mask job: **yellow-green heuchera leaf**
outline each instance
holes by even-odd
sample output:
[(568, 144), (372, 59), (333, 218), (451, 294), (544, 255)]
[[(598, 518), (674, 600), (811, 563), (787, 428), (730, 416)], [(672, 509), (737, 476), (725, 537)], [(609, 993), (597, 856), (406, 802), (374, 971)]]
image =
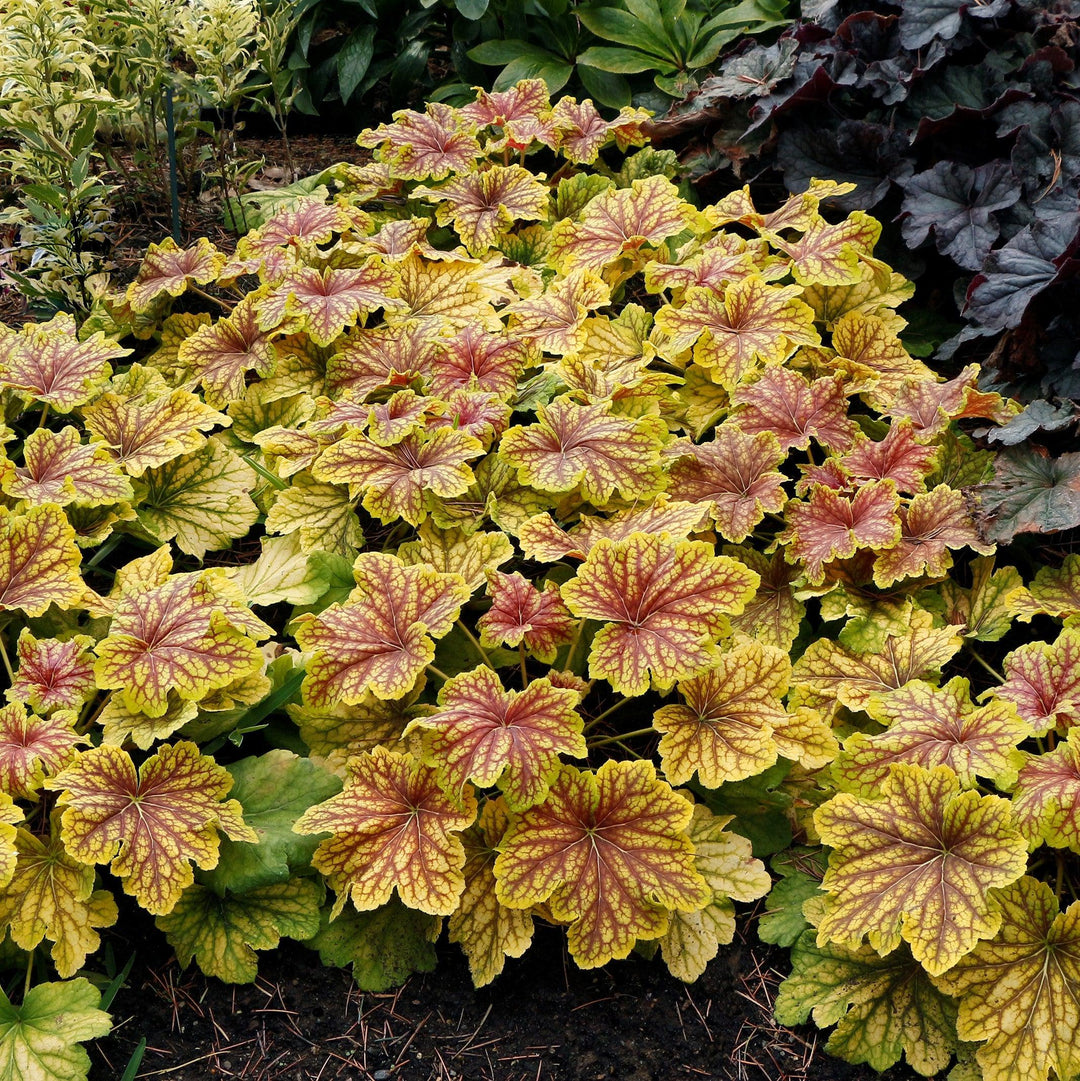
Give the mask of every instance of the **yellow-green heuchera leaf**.
[(222, 896), (198, 884), (188, 887), (170, 913), (158, 917), (156, 922), (176, 952), (180, 965), (186, 967), (194, 957), (202, 973), (235, 984), (253, 983), (257, 975), (258, 962), (255, 951), (276, 949), (282, 935), (303, 941), (315, 935), (320, 927), (319, 907), (323, 891), (319, 883), (311, 879), (293, 879)]
[(816, 811), (814, 822), (823, 842), (833, 849), (822, 887), (828, 894), (825, 914), (818, 926), (818, 943), (831, 941), (857, 949), (865, 936), (873, 948), (885, 956), (906, 940), (916, 960), (933, 976), (948, 970), (981, 940), (992, 937), (1001, 925), (1001, 915), (991, 890), (1014, 882), (1027, 868), (1027, 847), (1006, 799), (962, 790), (956, 774), (945, 765), (927, 769), (915, 765), (893, 764), (876, 800), (841, 792)]
[(101, 994), (87, 979), (82, 977), (64, 982), (40, 984), (30, 989), (20, 1005), (14, 1006), (0, 989), (0, 1076), (25, 1081), (85, 1081), (90, 1065), (90, 1058), (80, 1043), (106, 1035), (112, 1027), (110, 1015), (99, 1009)]

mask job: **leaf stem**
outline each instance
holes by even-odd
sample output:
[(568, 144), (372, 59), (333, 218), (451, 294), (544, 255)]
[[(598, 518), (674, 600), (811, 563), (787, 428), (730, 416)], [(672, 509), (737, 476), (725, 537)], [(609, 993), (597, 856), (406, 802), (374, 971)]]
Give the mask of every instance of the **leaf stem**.
[(478, 640), (467, 627), (461, 619), (456, 620), (457, 627), (462, 631), (484, 664), (488, 667), (494, 669), (494, 667), (486, 651)]
[(84, 719), (79, 721), (75, 730), (82, 734), (89, 732), (109, 703), (112, 697), (113, 691), (109, 691), (104, 697), (93, 711)]
[(217, 305), (227, 313), (231, 313), (233, 309), (234, 305), (219, 298), (212, 295), (194, 284), (190, 284), (187, 290)]
[(969, 643), (964, 643), (967, 647), (969, 655), (999, 683), (1004, 683), (1005, 679), (1004, 675), (987, 662)]
[(519, 665), (521, 676), (523, 690), (528, 687), (529, 681), (524, 644), (523, 642), (518, 645), (519, 659)]
[(586, 617), (582, 617), (578, 622), (569, 646), (565, 662), (565, 669), (573, 673), (573, 661), (578, 645), (582, 638)]
[(616, 735), (589, 742), (590, 749), (612, 743), (620, 743), (625, 740), (646, 735), (653, 735), (657, 734), (656, 729), (650, 725), (649, 727), (627, 732), (620, 733)]
[(426, 670), (444, 682), (448, 681), (451, 677), (441, 671), (432, 664), (427, 664)]
[(14, 683), (14, 674), (7, 651), (5, 640), (6, 625), (0, 633), (0, 656), (9, 681), (9, 686)]
[(31, 949), (28, 953), (28, 959), (23, 991), (23, 1001), (25, 1002), (26, 998), (30, 992), (31, 988), (33, 972), (33, 967), (35, 955), (35, 950)]
[(242, 460), (246, 463), (260, 476), (275, 488), (279, 490), (283, 490), (289, 487), (288, 483), (268, 470), (259, 463), (255, 461), (248, 455), (242, 455)]
[(37, 426), (39, 429), (44, 428), (50, 409), (50, 404), (47, 400), (43, 406)]
[(630, 699), (626, 697), (622, 697), (586, 724), (583, 732), (587, 732), (593, 729), (628, 702)]

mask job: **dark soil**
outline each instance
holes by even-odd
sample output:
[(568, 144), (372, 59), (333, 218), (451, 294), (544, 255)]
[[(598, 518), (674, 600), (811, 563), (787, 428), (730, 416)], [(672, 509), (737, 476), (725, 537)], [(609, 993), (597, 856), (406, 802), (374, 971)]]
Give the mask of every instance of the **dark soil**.
[[(195, 1081), (217, 1078), (251, 1081), (628, 1081), (870, 1081), (880, 1075), (830, 1058), (823, 1049), (824, 1038), (811, 1027), (791, 1031), (775, 1025), (769, 1008), (786, 963), (784, 952), (758, 944), (753, 933), (723, 949), (698, 983), (688, 986), (669, 976), (661, 961), (635, 957), (590, 972), (577, 969), (566, 955), (563, 931), (545, 926), (524, 958), (508, 961), (505, 973), (489, 987), (475, 991), (459, 949), (442, 943), (437, 971), (415, 976), (396, 992), (373, 994), (356, 991), (347, 970), (323, 969), (314, 953), (293, 942), (260, 957), (260, 975), (253, 985), (234, 987), (203, 978), (194, 967), (182, 972), (156, 933), (111, 1008), (118, 1027), (92, 1049), (91, 1081), (117, 1081), (141, 1037), (148, 1043), (137, 1077)], [(901, 1066), (882, 1076), (888, 1081), (915, 1081), (916, 1075)], [(115, 944), (118, 957), (132, 947)]]

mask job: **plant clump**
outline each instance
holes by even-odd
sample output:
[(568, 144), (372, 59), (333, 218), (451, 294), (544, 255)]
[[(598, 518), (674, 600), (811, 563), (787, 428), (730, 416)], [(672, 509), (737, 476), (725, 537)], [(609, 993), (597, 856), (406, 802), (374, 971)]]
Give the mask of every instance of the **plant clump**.
[[(782, 1020), (837, 1025), (829, 1047), (882, 1070), (902, 1057), (928, 1075), (971, 1053), (987, 1079), (1077, 1076), (1072, 1046), (1047, 1034), (1076, 1014), (1076, 907), (1060, 908), (1076, 877), (1075, 663), (1080, 564), (1041, 571), (1026, 590), (1016, 569), (996, 566), (969, 497), (992, 473), (992, 454), (976, 449), (959, 422), (1008, 423), (1017, 406), (978, 387), (975, 366), (943, 380), (903, 347), (901, 307), (913, 286), (874, 254), (880, 226), (865, 213), (828, 210), (852, 185), (823, 179), (767, 210), (745, 188), (700, 208), (672, 180), (673, 155), (646, 147), (638, 109), (606, 121), (589, 101), (549, 101), (542, 82), (525, 82), (457, 109), (436, 103), (362, 134), (375, 160), (328, 170), (336, 193), (275, 202), (233, 252), (155, 245), (125, 293), (108, 297), (79, 331), (65, 316), (0, 337), (0, 383), (5, 403), (0, 597), (10, 702), (0, 713), (0, 922), (20, 951), (47, 953), (62, 982), (33, 989), (16, 1012), (51, 994), (78, 1000), (91, 1036), (101, 1020), (77, 975), (124, 903), (148, 910), (181, 960), (229, 981), (253, 981), (259, 952), (294, 937), (375, 990), (430, 966), (445, 921), (481, 986), (529, 947), (536, 919), (566, 926), (570, 955), (584, 968), (655, 949), (678, 978), (693, 981), (735, 932), (735, 905), (768, 896), (762, 936), (792, 947), (794, 968), (777, 1005)], [(1000, 675), (978, 650), (1033, 616), (1061, 633), (1009, 652)], [(21, 1027), (0, 1034), (7, 1056), (26, 1054)]]

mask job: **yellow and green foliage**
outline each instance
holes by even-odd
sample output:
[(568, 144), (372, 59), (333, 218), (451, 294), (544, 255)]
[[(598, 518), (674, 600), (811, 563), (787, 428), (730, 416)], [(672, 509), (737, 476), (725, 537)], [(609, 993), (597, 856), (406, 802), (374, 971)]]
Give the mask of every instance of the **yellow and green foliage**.
[[(180, 958), (230, 981), (254, 980), (258, 952), (294, 936), (376, 988), (429, 965), (444, 918), (481, 984), (528, 948), (536, 918), (566, 926), (571, 956), (586, 968), (656, 947), (677, 977), (695, 979), (734, 932), (734, 906), (770, 892), (765, 860), (797, 840), (817, 849), (796, 862), (781, 854), (762, 934), (794, 947), (779, 1016), (838, 1025), (829, 1047), (853, 1060), (936, 1072), (964, 1040), (990, 1081), (1078, 1075), (1080, 1064), (1062, 1033), (1078, 1024), (1077, 906), (1059, 911), (1080, 855), (1080, 758), (1066, 733), (1080, 709), (1077, 559), (1030, 582), (994, 562), (969, 506), (993, 465), (960, 431), (957, 421), (1007, 422), (1014, 406), (978, 388), (973, 367), (944, 382), (903, 348), (908, 282), (874, 256), (878, 224), (860, 212), (838, 219), (827, 202), (847, 188), (823, 179), (766, 213), (743, 190), (700, 209), (663, 174), (666, 157), (644, 148), (639, 111), (604, 120), (589, 102), (556, 102), (527, 84), (460, 110), (438, 103), (362, 135), (373, 161), (334, 169), (336, 192), (279, 205), (230, 253), (156, 245), (126, 293), (108, 298), (78, 335), (64, 318), (0, 338), (0, 378), (6, 409), (0, 541), (0, 612), (11, 686), (0, 719), (0, 920), (22, 950), (47, 942), (60, 977), (73, 977), (128, 894), (154, 915)], [(1015, 648), (989, 683), (979, 644), (1000, 642), (1015, 618), (1066, 621), (1056, 639)], [(0, 1035), (2, 1054), (24, 1056), (35, 1037), (17, 1017)], [(78, 980), (47, 993), (81, 997)]]

